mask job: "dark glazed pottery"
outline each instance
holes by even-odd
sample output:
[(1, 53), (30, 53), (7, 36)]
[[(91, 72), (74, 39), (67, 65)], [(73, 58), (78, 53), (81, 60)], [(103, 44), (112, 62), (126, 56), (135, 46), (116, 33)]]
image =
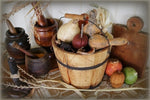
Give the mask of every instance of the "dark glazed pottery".
[(38, 58), (32, 58), (26, 55), (25, 58), (25, 63), (27, 71), (31, 74), (36, 77), (39, 77), (44, 75), (48, 73), (51, 68), (50, 58), (46, 50), (42, 48), (36, 47), (38, 48), (33, 48), (30, 50), (29, 51), (36, 55), (37, 54), (41, 55), (42, 53), (42, 56)]
[(26, 34), (24, 29), (19, 27), (14, 28), (16, 29), (17, 33), (18, 34), (13, 35), (15, 34), (10, 33), (9, 29), (6, 33), (5, 44), (5, 46), (8, 52), (11, 57), (15, 58), (17, 64), (23, 64), (25, 61), (25, 54), (21, 52), (22, 51), (15, 49), (17, 48), (12, 47), (12, 44), (15, 40), (17, 44), (18, 43), (23, 49), (29, 50), (30, 49), (30, 45), (28, 35)]

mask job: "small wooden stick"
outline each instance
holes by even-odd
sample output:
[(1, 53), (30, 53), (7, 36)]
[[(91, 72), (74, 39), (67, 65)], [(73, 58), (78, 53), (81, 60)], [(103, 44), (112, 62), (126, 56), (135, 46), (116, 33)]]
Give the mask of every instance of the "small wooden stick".
[(85, 24), (82, 24), (81, 27), (81, 39), (83, 36), (83, 25)]

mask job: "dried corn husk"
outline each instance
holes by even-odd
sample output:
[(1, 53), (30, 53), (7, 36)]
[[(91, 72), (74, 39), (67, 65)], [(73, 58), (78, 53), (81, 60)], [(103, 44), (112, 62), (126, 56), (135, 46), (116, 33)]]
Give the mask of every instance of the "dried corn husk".
[[(101, 29), (102, 27), (102, 29), (104, 33), (108, 32), (108, 29), (111, 29), (112, 27), (112, 20), (111, 15), (108, 11), (107, 9), (100, 7), (99, 6), (96, 10), (97, 12), (96, 21), (97, 19), (97, 24), (98, 24)], [(109, 33), (110, 33), (111, 32), (109, 32)]]

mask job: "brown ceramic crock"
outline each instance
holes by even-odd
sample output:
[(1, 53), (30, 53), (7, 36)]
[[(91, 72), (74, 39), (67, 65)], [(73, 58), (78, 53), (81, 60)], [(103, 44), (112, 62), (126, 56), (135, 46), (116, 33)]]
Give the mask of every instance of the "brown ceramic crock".
[(52, 19), (47, 19), (48, 25), (46, 26), (42, 26), (38, 25), (37, 21), (36, 24), (34, 26), (34, 37), (36, 42), (39, 46), (46, 47), (50, 47), (52, 44), (51, 39), (52, 41), (52, 37), (57, 31), (58, 25), (56, 21), (57, 20), (50, 18)]
[(30, 50), (29, 51), (36, 55), (38, 54), (43, 56), (39, 57), (40, 58), (33, 58), (26, 55), (25, 58), (25, 63), (27, 71), (31, 74), (36, 77), (40, 77), (43, 76), (48, 73), (51, 68), (50, 58), (46, 50), (40, 47), (36, 47), (38, 48), (33, 48)]
[(30, 49), (30, 45), (28, 35), (26, 34), (24, 29), (19, 27), (14, 28), (16, 29), (17, 33), (18, 34), (12, 34), (9, 29), (6, 33), (5, 44), (5, 46), (8, 52), (11, 57), (15, 58), (17, 64), (21, 64), (25, 62), (25, 54), (19, 50), (15, 49), (17, 48), (12, 47), (12, 43), (15, 41), (17, 43), (24, 49), (29, 50)]

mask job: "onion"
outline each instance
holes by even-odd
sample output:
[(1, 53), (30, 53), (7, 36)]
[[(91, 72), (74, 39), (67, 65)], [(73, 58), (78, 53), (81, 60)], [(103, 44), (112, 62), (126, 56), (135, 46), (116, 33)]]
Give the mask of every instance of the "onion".
[(57, 35), (57, 39), (59, 39), (64, 42), (71, 42), (72, 41), (74, 36), (80, 32), (80, 29), (78, 24), (78, 20), (71, 20), (71, 21), (62, 25), (59, 29)]

